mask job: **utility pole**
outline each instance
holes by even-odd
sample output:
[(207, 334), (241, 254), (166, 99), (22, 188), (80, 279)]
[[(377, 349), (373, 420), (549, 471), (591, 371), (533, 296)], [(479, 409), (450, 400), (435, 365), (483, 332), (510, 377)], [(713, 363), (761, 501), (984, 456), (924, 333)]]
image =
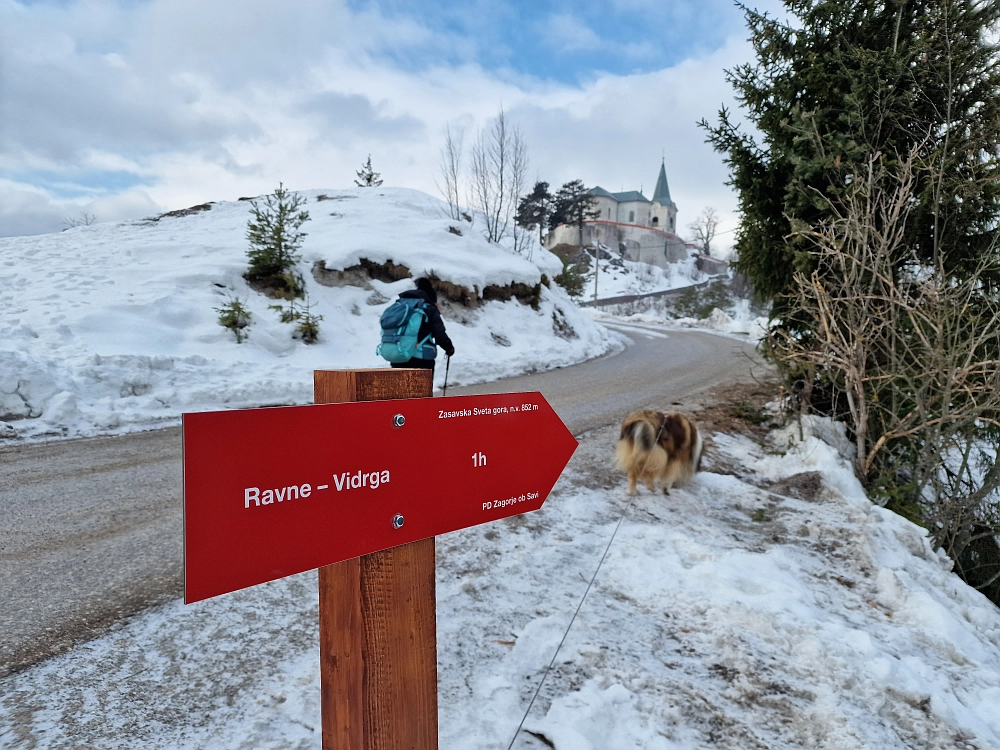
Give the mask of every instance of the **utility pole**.
[(594, 299), (595, 306), (596, 305), (598, 298), (599, 261), (600, 259), (600, 243), (595, 241), (595, 276)]

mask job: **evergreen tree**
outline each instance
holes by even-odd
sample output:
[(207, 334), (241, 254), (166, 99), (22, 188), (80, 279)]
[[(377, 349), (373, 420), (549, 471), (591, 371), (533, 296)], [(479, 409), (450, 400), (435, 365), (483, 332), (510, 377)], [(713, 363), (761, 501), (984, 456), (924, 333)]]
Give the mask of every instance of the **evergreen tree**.
[(530, 231), (537, 227), (539, 231), (539, 242), (541, 242), (543, 233), (549, 214), (552, 209), (552, 197), (549, 191), (549, 184), (545, 182), (536, 182), (532, 192), (522, 197), (518, 205), (515, 219), (518, 226)]
[(251, 312), (247, 310), (242, 300), (232, 298), (224, 306), (214, 309), (218, 314), (218, 323), (234, 333), (237, 343), (241, 343), (248, 336), (244, 330), (250, 325), (252, 318)]
[(354, 183), (360, 187), (377, 187), (381, 186), (383, 182), (380, 173), (375, 172), (372, 166), (370, 153), (366, 161), (361, 170), (356, 172), (357, 178)]
[(996, 180), (1000, 143), (1000, 70), (991, 31), (1000, 19), (1000, 3), (975, 0), (784, 0), (792, 25), (745, 9), (757, 60), (726, 72), (746, 116), (763, 136), (760, 142), (739, 128), (724, 108), (716, 125), (701, 121), (717, 151), (724, 152), (743, 215), (736, 239), (737, 270), (749, 279), (759, 297), (775, 301), (775, 314), (781, 316), (795, 269), (809, 271), (811, 261), (801, 227), (817, 227), (831, 219), (839, 198), (875, 153), (890, 167), (916, 148), (925, 163), (917, 176), (917, 202), (907, 219), (906, 244), (922, 263), (940, 255), (944, 269), (962, 276), (993, 248), (993, 236), (1000, 213), (1000, 180)]
[(596, 200), (588, 191), (581, 180), (576, 179), (566, 183), (556, 192), (552, 202), (552, 212), (549, 217), (549, 228), (554, 228), (560, 224), (569, 223), (576, 224), (580, 230), (582, 240), (582, 230), (584, 221), (597, 218), (598, 212), (595, 207)]
[(323, 316), (314, 314), (311, 310), (312, 306), (310, 301), (307, 297), (302, 310), (298, 312), (298, 324), (296, 327), (296, 334), (307, 344), (313, 344), (318, 340), (319, 332), (319, 322), (323, 320)]
[(577, 265), (572, 263), (567, 259), (562, 260), (563, 269), (561, 274), (557, 275), (554, 279), (557, 284), (564, 288), (571, 297), (577, 298), (582, 297), (586, 280), (585, 276), (581, 273), (580, 269)]
[(248, 223), (246, 236), (251, 247), (248, 252), (249, 266), (244, 277), (259, 289), (277, 297), (290, 298), (301, 296), (303, 289), (302, 277), (296, 272), (295, 267), (299, 259), (298, 251), (306, 234), (299, 229), (309, 218), (308, 212), (300, 209), (307, 201), (296, 193), (291, 193), (280, 184), (272, 195), (265, 196), (262, 203), (259, 199), (250, 200), (252, 217)]

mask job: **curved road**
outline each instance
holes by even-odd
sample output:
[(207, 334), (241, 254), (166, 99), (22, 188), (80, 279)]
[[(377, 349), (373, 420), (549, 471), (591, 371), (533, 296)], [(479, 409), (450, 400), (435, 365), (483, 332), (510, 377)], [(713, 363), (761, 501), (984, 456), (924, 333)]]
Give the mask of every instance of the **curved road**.
[[(147, 606), (182, 594), (182, 480), (180, 428), (173, 428), (123, 436), (78, 439), (0, 449), (0, 677), (85, 640), (110, 623)], [(621, 352), (567, 368), (449, 391), (453, 395), (540, 390), (575, 434), (619, 421), (628, 411), (645, 407), (664, 408), (720, 383), (748, 379), (759, 366), (751, 346), (735, 339), (694, 331), (669, 331), (648, 327), (615, 324), (608, 327), (626, 333), (631, 343)]]

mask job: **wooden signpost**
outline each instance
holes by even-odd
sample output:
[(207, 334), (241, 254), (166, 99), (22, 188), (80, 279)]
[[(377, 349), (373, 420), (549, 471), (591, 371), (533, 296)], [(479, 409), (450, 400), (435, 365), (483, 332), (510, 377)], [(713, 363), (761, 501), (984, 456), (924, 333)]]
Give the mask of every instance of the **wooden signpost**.
[[(371, 750), (383, 748), (438, 748), (435, 556), (435, 539), (431, 537), (323, 567), (319, 569), (320, 653), (323, 749)], [(434, 388), (430, 370), (383, 369), (357, 372), (315, 371), (314, 376), (314, 402), (322, 403), (430, 397)]]
[(430, 370), (376, 369), (314, 372), (314, 406), (184, 414), (185, 599), (188, 603), (314, 568), (319, 568), (323, 748), (346, 750), (429, 750), (437, 747), (435, 535), (540, 508), (575, 449), (577, 442), (538, 392), (426, 399), (433, 393)]

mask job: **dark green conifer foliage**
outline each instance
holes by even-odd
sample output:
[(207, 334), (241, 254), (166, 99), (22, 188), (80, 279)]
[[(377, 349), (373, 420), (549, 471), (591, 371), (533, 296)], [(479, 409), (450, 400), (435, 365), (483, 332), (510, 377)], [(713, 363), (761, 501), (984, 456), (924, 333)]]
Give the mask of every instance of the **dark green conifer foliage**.
[(357, 178), (355, 180), (355, 184), (360, 187), (380, 187), (383, 183), (380, 173), (375, 172), (372, 166), (371, 159), (371, 155), (369, 154), (366, 162), (363, 166), (361, 170), (356, 171)]
[(547, 220), (552, 208), (552, 197), (549, 191), (549, 184), (545, 182), (536, 182), (532, 192), (522, 197), (517, 207), (516, 218), (517, 225), (530, 231), (538, 227), (539, 233), (539, 243), (542, 239), (542, 234), (546, 226)]
[(549, 227), (553, 228), (562, 223), (574, 223), (582, 230), (583, 221), (597, 218), (598, 213), (595, 207), (596, 199), (591, 196), (581, 180), (573, 180), (564, 184), (556, 193), (552, 202), (552, 211), (549, 217)]
[(786, 239), (796, 228), (817, 226), (831, 217), (823, 195), (835, 201), (853, 174), (860, 173), (869, 153), (880, 153), (889, 167), (917, 146), (923, 163), (916, 192), (919, 203), (908, 218), (907, 244), (923, 262), (942, 252), (945, 269), (960, 276), (991, 250), (1000, 209), (1000, 181), (997, 174), (1000, 133), (1000, 72), (990, 30), (1000, 19), (1000, 2), (981, 0), (783, 0), (792, 20), (789, 26), (744, 7), (757, 59), (726, 72), (746, 117), (761, 133), (760, 141), (740, 128), (724, 108), (716, 125), (701, 121), (711, 143), (725, 155), (743, 214), (736, 241), (738, 271), (748, 277), (759, 297), (776, 302), (775, 314), (782, 315), (782, 294), (790, 288), (794, 269), (809, 269), (810, 259), (803, 240)]
[(573, 264), (567, 259), (562, 260), (563, 268), (562, 273), (556, 276), (554, 280), (559, 285), (564, 288), (571, 297), (577, 298), (582, 297), (586, 280), (585, 276), (581, 272), (577, 265)]
[(298, 313), (298, 323), (296, 326), (296, 333), (302, 340), (305, 344), (313, 344), (318, 340), (319, 332), (319, 322), (323, 320), (323, 316), (312, 313), (311, 309), (312, 305), (307, 297), (304, 306)]
[(242, 300), (232, 298), (226, 304), (214, 310), (218, 313), (218, 323), (234, 333), (237, 343), (241, 343), (247, 336), (245, 329), (251, 324), (252, 314), (244, 305)]
[(299, 259), (298, 251), (306, 234), (299, 229), (309, 218), (309, 213), (299, 208), (307, 202), (303, 198), (286, 190), (281, 183), (272, 195), (264, 196), (263, 202), (257, 199), (251, 201), (251, 218), (248, 223), (247, 236), (250, 246), (248, 253), (249, 265), (245, 278), (257, 289), (275, 297), (290, 299), (302, 296), (304, 284), (295, 267)]

